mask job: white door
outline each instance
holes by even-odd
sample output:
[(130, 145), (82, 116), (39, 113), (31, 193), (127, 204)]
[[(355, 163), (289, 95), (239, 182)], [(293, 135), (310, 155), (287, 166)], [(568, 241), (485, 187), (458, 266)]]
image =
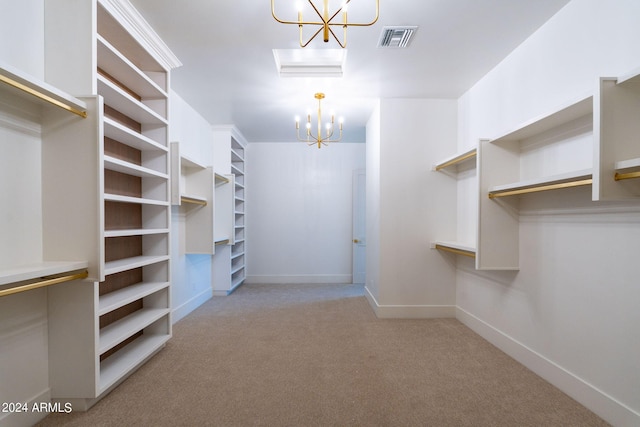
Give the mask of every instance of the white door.
[(352, 227), (353, 233), (353, 257), (352, 255), (353, 265), (352, 273), (353, 277), (353, 283), (365, 283), (366, 269), (366, 243), (365, 239), (366, 229), (365, 216), (366, 186), (366, 175), (364, 169), (353, 170), (353, 223)]

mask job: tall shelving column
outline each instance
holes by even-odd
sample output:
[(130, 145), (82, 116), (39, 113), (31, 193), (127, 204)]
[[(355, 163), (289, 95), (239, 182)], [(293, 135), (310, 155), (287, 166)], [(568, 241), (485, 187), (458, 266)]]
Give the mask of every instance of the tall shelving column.
[[(77, 77), (69, 80), (64, 73), (69, 67), (65, 62), (48, 61), (47, 73), (70, 91), (86, 93), (89, 85), (98, 96), (99, 106), (95, 112), (97, 141), (96, 153), (82, 160), (94, 166), (98, 184), (92, 203), (96, 203), (100, 220), (95, 232), (98, 236), (97, 273), (92, 284), (83, 284), (57, 289), (49, 295), (50, 317), (50, 367), (52, 396), (58, 400), (72, 402), (75, 410), (87, 409), (161, 348), (171, 336), (170, 267), (170, 194), (168, 132), (169, 72), (172, 66), (170, 53), (127, 0), (102, 0), (70, 5), (67, 1), (48, 1), (46, 19), (56, 23), (46, 35), (51, 46), (67, 43), (78, 47), (69, 57), (76, 66)], [(76, 42), (80, 26), (87, 38)], [(73, 334), (74, 340), (64, 338)]]
[(246, 276), (245, 253), (246, 248), (245, 189), (245, 152), (246, 142), (238, 130), (232, 125), (213, 126), (214, 170), (216, 175), (226, 177), (230, 182), (219, 185), (216, 189), (217, 207), (217, 215), (221, 220), (218, 224), (219, 235), (215, 238), (218, 244), (212, 263), (212, 271), (213, 293), (220, 296), (228, 295), (244, 282)]
[(244, 147), (236, 138), (231, 137), (231, 164), (232, 172), (235, 176), (234, 201), (234, 244), (231, 250), (231, 285), (233, 289), (242, 284), (246, 277), (245, 266), (245, 175), (244, 152)]

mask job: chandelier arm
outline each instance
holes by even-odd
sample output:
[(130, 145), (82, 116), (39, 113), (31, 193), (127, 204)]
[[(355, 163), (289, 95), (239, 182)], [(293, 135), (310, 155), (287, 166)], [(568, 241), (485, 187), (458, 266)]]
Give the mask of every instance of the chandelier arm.
[[(349, 23), (346, 25), (351, 26), (357, 26), (359, 27), (370, 26), (374, 24), (378, 21), (379, 17), (379, 0), (376, 0), (376, 13), (375, 17), (371, 22), (367, 23)], [(334, 23), (328, 22), (328, 25), (333, 26), (342, 26), (345, 24), (343, 23)]]
[[(343, 9), (350, 1), (351, 0), (348, 0), (343, 3), (343, 4), (327, 21), (328, 24), (331, 25), (337, 25), (335, 24), (330, 24), (330, 23)], [(342, 25), (344, 24), (339, 24)]]
[(345, 35), (344, 45), (338, 38), (330, 27), (329, 26), (329, 31), (341, 48), (346, 48), (346, 27), (344, 33), (345, 31), (344, 37)]
[(271, 10), (273, 18), (278, 22), (284, 24), (298, 24), (298, 22), (296, 21), (289, 21), (278, 18), (275, 12), (275, 0), (271, 0)]
[(319, 28), (308, 40), (307, 42), (303, 44), (302, 31), (302, 25), (300, 25), (300, 46), (303, 48), (307, 46), (323, 29), (323, 27)]
[(312, 1), (313, 0), (308, 0), (309, 3), (312, 7), (323, 22), (319, 24), (322, 25), (324, 24), (324, 18), (323, 16)]

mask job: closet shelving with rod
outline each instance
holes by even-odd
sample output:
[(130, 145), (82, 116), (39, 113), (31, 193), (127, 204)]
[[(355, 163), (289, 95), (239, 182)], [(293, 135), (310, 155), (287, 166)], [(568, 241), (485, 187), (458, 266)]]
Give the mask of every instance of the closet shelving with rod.
[[(98, 96), (87, 98), (91, 126), (84, 129), (84, 138), (57, 137), (63, 141), (61, 155), (79, 160), (74, 171), (76, 181), (87, 182), (73, 195), (79, 199), (75, 211), (68, 210), (69, 221), (82, 225), (86, 234), (81, 240), (88, 246), (90, 282), (52, 288), (49, 293), (50, 379), (52, 398), (72, 402), (75, 410), (88, 408), (161, 348), (171, 336), (170, 273), (170, 195), (168, 130), (169, 72), (178, 63), (129, 2), (118, 0), (93, 0), (72, 4), (63, 0), (50, 0), (45, 9), (45, 21), (57, 24), (45, 26), (48, 52), (74, 45), (63, 58), (49, 54), (46, 63), (48, 77), (70, 93), (94, 93)], [(69, 73), (69, 64), (74, 64), (74, 73)]]
[(640, 196), (640, 148), (640, 82), (640, 68), (618, 78), (600, 78), (599, 97), (596, 103), (596, 115), (599, 121), (598, 134), (599, 139), (596, 149), (596, 155), (600, 160), (594, 179), (593, 200), (637, 200)]
[[(476, 175), (477, 152), (477, 148), (473, 148), (445, 159), (434, 165), (433, 170), (439, 172), (446, 174), (457, 181), (448, 184), (457, 186), (459, 182), (466, 180), (475, 179)], [(430, 245), (435, 249), (468, 257), (475, 258), (476, 254), (476, 249), (473, 243), (458, 241), (455, 237), (447, 236), (448, 238), (444, 240), (436, 240)]]
[[(550, 113), (525, 123), (517, 128), (491, 140), (481, 140), (479, 150), (479, 190), (478, 249), (476, 264), (477, 269), (514, 270), (519, 268), (519, 232), (518, 197), (537, 192), (588, 186), (592, 185), (593, 163), (593, 96), (586, 96), (560, 107)], [(562, 162), (548, 162), (549, 158), (569, 159)]]
[[(0, 112), (7, 121), (15, 121), (16, 129), (24, 128), (27, 134), (38, 134), (32, 138), (39, 138), (43, 148), (40, 158), (30, 158), (28, 164), (36, 165), (33, 171), (28, 167), (13, 169), (10, 164), (2, 166), (2, 182), (13, 187), (6, 192), (17, 196), (5, 207), (22, 213), (17, 217), (6, 212), (8, 218), (12, 218), (10, 227), (2, 230), (3, 237), (0, 251), (3, 255), (0, 264), (0, 297), (69, 281), (82, 279), (87, 276), (88, 261), (78, 248), (56, 250), (55, 235), (59, 228), (64, 228), (64, 221), (59, 223), (60, 216), (57, 212), (58, 207), (49, 202), (54, 198), (63, 196), (66, 190), (64, 184), (56, 187), (45, 185), (49, 181), (59, 179), (57, 167), (49, 167), (57, 161), (63, 162), (58, 167), (70, 168), (74, 165), (72, 159), (59, 159), (55, 157), (56, 133), (50, 130), (62, 127), (78, 132), (91, 122), (86, 118), (88, 106), (84, 100), (76, 98), (54, 86), (7, 64), (0, 63)], [(25, 144), (18, 132), (7, 136), (5, 141), (9, 155), (7, 159), (16, 164), (10, 156), (35, 155), (28, 148), (32, 144)], [(16, 187), (16, 176), (20, 183)]]

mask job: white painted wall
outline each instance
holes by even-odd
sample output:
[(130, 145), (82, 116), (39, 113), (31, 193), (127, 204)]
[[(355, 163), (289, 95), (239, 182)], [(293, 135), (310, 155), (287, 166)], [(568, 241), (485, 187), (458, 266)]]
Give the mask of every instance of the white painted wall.
[(430, 248), (430, 244), (441, 235), (455, 233), (455, 192), (441, 190), (443, 181), (450, 178), (432, 171), (432, 165), (451, 155), (456, 143), (457, 104), (455, 100), (381, 99), (380, 114), (374, 113), (367, 128), (367, 230), (371, 229), (377, 241), (368, 236), (367, 256), (367, 289), (370, 300), (379, 317), (434, 317), (455, 315), (455, 270), (453, 265), (437, 251)]
[[(567, 201), (549, 196), (527, 198), (522, 208), (528, 212), (520, 217), (520, 252), (521, 268), (518, 273), (478, 273), (465, 261), (460, 261), (457, 276), (458, 317), (486, 337), (613, 424), (621, 426), (640, 425), (640, 287), (638, 283), (637, 255), (640, 251), (640, 209), (637, 203), (630, 206), (581, 203), (582, 207), (572, 210), (574, 197)], [(636, 0), (574, 0), (459, 99), (459, 149), (474, 146), (479, 138), (492, 137), (594, 90), (598, 76), (616, 76), (640, 67), (640, 3)], [(590, 194), (586, 191), (582, 200), (590, 200)]]
[[(175, 323), (212, 296), (211, 277), (212, 256), (185, 254), (185, 213), (176, 206), (172, 206), (171, 236), (172, 302), (173, 316), (172, 321)], [(189, 105), (176, 93), (171, 91), (169, 136), (171, 142), (179, 142), (181, 153), (206, 166), (213, 165), (213, 154), (212, 133), (210, 125)]]
[(246, 150), (246, 158), (249, 171), (246, 177), (248, 194), (246, 206), (247, 234), (247, 282), (276, 283), (298, 282), (303, 283), (352, 283), (352, 170), (365, 168), (365, 145), (361, 143), (347, 143), (339, 142), (320, 149), (303, 144), (283, 143), (250, 143)]
[(22, 0), (18, 2), (3, 0), (0, 4), (0, 62), (11, 66), (40, 79), (44, 79), (44, 11), (45, 3), (41, 0)]

